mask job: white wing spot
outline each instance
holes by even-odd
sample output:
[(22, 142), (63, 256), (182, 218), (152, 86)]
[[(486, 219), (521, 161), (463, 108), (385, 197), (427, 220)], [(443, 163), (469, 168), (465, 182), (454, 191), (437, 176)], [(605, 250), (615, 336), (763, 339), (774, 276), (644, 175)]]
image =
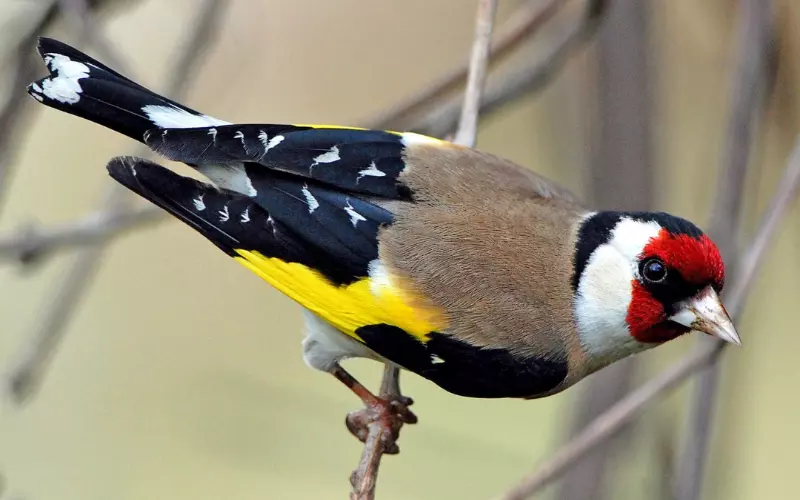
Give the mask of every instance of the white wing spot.
[(436, 354), (432, 354), (430, 358), (432, 364), (441, 364), (446, 362)]
[(241, 215), (240, 222), (243, 224), (250, 222), (249, 207), (244, 210)]
[(266, 155), (269, 150), (275, 147), (283, 141), (285, 137), (281, 135), (277, 135), (270, 140), (267, 134), (264, 130), (260, 130), (258, 136), (259, 141), (263, 144), (264, 150), (262, 157)]
[(274, 220), (271, 216), (268, 215), (266, 222), (272, 229), (273, 236), (277, 235), (277, 229), (275, 225)]
[(31, 85), (30, 89), (37, 94), (31, 94), (40, 101), (45, 97), (66, 104), (74, 104), (80, 101), (83, 90), (78, 80), (90, 77), (90, 69), (86, 64), (72, 60), (66, 55), (52, 53), (45, 56), (45, 62), (50, 70), (55, 75), (42, 80), (42, 85)]
[(161, 128), (188, 128), (231, 125), (229, 123), (204, 114), (194, 114), (172, 105), (144, 105), (142, 110), (153, 124)]
[(206, 206), (203, 200), (204, 196), (204, 194), (200, 194), (197, 198), (193, 199), (193, 203), (197, 211), (202, 211), (206, 209)]
[(309, 214), (313, 213), (319, 206), (319, 202), (317, 200), (308, 189), (307, 185), (303, 185), (302, 192), (305, 198), (308, 208)]
[(335, 145), (331, 147), (329, 151), (325, 152), (314, 158), (312, 165), (310, 166), (310, 170), (319, 164), (323, 164), (332, 163), (337, 161), (341, 159), (339, 153), (338, 146)]
[(234, 134), (234, 138), (239, 139), (241, 143), (243, 148), (245, 149), (245, 152), (247, 152), (247, 148), (245, 142), (245, 138), (243, 133), (240, 129)]
[(364, 176), (379, 177), (383, 177), (387, 174), (376, 167), (375, 161), (372, 161), (369, 168), (359, 171), (359, 174), (356, 180), (356, 185)]
[(223, 210), (217, 211), (220, 216), (220, 222), (226, 222), (228, 221), (230, 217), (228, 207), (227, 205), (223, 205)]
[(280, 135), (273, 137), (265, 146), (265, 154), (271, 149), (275, 147), (282, 142), (285, 138), (284, 136)]
[(357, 226), (358, 222), (362, 221), (366, 221), (366, 218), (355, 210), (350, 203), (349, 199), (347, 199), (344, 209), (349, 215), (351, 224), (355, 227)]
[(208, 131), (208, 135), (211, 135), (212, 137), (212, 141), (214, 142), (216, 141), (217, 133), (217, 129), (215, 128), (210, 128)]

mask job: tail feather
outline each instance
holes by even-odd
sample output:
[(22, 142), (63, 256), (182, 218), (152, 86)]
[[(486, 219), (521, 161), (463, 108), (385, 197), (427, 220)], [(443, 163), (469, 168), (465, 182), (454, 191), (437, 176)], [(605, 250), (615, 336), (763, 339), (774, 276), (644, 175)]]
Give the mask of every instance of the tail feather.
[(113, 158), (107, 165), (109, 175), (125, 187), (163, 209), (201, 234), (227, 254), (234, 257), (239, 255), (238, 250), (256, 251), (265, 256), (288, 262), (298, 263), (320, 272), (337, 284), (352, 281), (352, 271), (340, 262), (331, 259), (328, 253), (279, 220), (273, 219), (272, 214), (250, 197), (210, 185), (192, 178), (182, 176), (158, 164), (141, 158), (121, 156)]
[(38, 50), (51, 74), (28, 85), (28, 93), (34, 98), (48, 106), (89, 120), (121, 133), (142, 143), (147, 131), (156, 128), (184, 128), (223, 125), (228, 123), (198, 112), (160, 95), (140, 85), (85, 54), (57, 40), (41, 37), (39, 41)]

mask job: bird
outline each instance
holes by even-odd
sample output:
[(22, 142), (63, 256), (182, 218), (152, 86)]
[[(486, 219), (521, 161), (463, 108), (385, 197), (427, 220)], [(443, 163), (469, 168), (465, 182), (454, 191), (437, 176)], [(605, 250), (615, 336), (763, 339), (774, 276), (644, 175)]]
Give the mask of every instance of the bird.
[(37, 48), (50, 74), (26, 87), (30, 96), (45, 105), (106, 127), (144, 144), (164, 159), (186, 163), (206, 178), (202, 180), (181, 175), (150, 160), (122, 155), (109, 160), (106, 170), (114, 180), (189, 226), (240, 264), (301, 305), (304, 317), (302, 355), (309, 367), (332, 374), (379, 414), (409, 421), (415, 419), (398, 390), (392, 401), (374, 394), (342, 368), (342, 360), (365, 357), (419, 375), (448, 392), (464, 397), (534, 399), (555, 395), (610, 364), (696, 331), (741, 346), (739, 335), (720, 298), (725, 282), (725, 265), (716, 244), (694, 223), (666, 212), (596, 210), (564, 187), (503, 157), (417, 133), (310, 124), (229, 123), (194, 110), (151, 91), (73, 47), (42, 36)]

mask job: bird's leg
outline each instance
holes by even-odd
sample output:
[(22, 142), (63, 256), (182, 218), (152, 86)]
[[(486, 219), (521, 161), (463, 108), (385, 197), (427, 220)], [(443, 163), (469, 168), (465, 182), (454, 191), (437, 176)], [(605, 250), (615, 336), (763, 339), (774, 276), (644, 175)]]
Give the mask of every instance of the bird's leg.
[(413, 424), (417, 422), (417, 417), (407, 407), (414, 403), (410, 398), (404, 397), (400, 393), (398, 374), (396, 369), (387, 365), (381, 388), (380, 397), (373, 394), (338, 364), (333, 369), (331, 373), (361, 399), (366, 408), (349, 413), (346, 419), (346, 424), (349, 431), (362, 442), (366, 442), (370, 425), (377, 422), (386, 430), (383, 434), (384, 454), (395, 454), (399, 452), (396, 440), (403, 424)]

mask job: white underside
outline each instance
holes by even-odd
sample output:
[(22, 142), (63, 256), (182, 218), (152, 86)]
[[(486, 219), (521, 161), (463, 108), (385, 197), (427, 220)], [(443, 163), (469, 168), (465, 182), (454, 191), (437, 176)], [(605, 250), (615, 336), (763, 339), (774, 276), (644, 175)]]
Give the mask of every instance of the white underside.
[(302, 342), (304, 359), (307, 365), (317, 370), (329, 372), (342, 360), (355, 357), (367, 358), (385, 362), (382, 358), (362, 344), (338, 330), (307, 309), (303, 309), (306, 331), (306, 336)]

